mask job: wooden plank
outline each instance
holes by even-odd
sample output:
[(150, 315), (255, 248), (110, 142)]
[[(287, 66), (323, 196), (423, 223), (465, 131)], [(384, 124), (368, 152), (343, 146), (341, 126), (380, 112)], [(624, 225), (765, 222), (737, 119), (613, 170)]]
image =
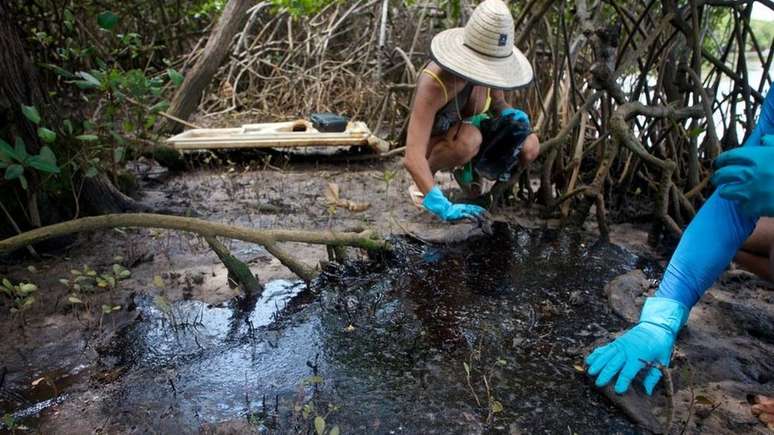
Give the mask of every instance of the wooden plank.
[(365, 123), (359, 122), (353, 122), (349, 124), (346, 132), (321, 132), (315, 129), (310, 122), (302, 120), (288, 122), (255, 124), (248, 124), (238, 128), (214, 128), (188, 130), (167, 140), (174, 148), (182, 150), (237, 148), (264, 148), (287, 147), (332, 146), (347, 146), (368, 145), (378, 152), (385, 152), (389, 147), (388, 143), (372, 135)]

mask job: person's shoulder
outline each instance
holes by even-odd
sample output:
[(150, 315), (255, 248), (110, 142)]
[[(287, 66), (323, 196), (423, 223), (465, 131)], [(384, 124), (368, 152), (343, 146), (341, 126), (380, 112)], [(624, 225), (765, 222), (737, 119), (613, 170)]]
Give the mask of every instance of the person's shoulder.
[(436, 80), (424, 73), (422, 73), (416, 82), (415, 87), (415, 102), (421, 102), (429, 106), (436, 107), (434, 106), (440, 107), (445, 104), (444, 97), (444, 90)]

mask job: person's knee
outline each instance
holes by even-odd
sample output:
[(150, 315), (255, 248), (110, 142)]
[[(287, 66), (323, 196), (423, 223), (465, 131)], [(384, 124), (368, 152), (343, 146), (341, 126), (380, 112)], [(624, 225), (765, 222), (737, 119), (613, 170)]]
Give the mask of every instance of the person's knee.
[(460, 159), (467, 162), (475, 157), (478, 153), (483, 139), (480, 130), (475, 126), (467, 124), (463, 124), (456, 136), (456, 141), (457, 146), (456, 148), (459, 154)]
[(534, 133), (526, 138), (520, 156), (522, 163), (526, 164), (532, 162), (539, 156), (540, 152), (540, 146), (538, 137)]

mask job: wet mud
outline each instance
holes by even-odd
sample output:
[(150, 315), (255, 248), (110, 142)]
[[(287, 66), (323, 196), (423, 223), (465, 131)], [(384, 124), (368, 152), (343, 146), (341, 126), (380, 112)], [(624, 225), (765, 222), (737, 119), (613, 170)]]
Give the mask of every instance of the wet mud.
[(102, 414), (111, 416), (106, 432), (195, 432), (208, 425), (242, 420), (250, 430), (273, 433), (312, 433), (316, 416), (323, 417), (328, 428), (338, 425), (343, 433), (638, 433), (639, 429), (595, 392), (579, 369), (583, 350), (591, 341), (624, 324), (609, 311), (603, 290), (606, 281), (643, 263), (634, 255), (612, 244), (585, 244), (579, 235), (498, 226), (495, 234), (445, 246), (430, 246), (396, 238), (396, 250), (390, 257), (329, 268), (312, 288), (288, 281), (270, 281), (259, 298), (243, 298), (216, 305), (185, 299), (169, 305), (146, 295), (135, 298), (138, 319), (117, 333), (111, 343), (100, 349), (99, 362), (103, 370), (117, 372), (116, 379), (98, 385)]
[[(403, 197), (410, 181), (395, 163), (382, 166), (299, 168), (276, 170), (198, 171), (143, 186), (144, 204), (194, 211), (210, 220), (262, 228), (347, 229), (367, 227), (392, 236), (396, 249), (390, 257), (370, 259), (352, 249), (348, 265), (331, 265), (310, 288), (297, 284), (292, 274), (257, 245), (229, 241), (230, 250), (246, 262), (266, 286), (258, 297), (248, 297), (228, 284), (227, 271), (202, 241), (182, 233), (140, 230), (81, 235), (64, 256), (33, 262), (39, 272), (30, 274), (27, 261), (0, 267), (0, 272), (14, 281), (33, 280), (41, 289), (40, 302), (26, 313), (26, 326), (0, 306), (0, 417), (0, 433), (8, 432), (9, 422), (18, 433), (316, 433), (315, 422), (344, 433), (512, 433), (645, 433), (624, 414), (663, 416), (663, 402), (607, 400), (582, 373), (582, 359), (593, 342), (609, 340), (629, 325), (612, 311), (606, 292), (623, 273), (637, 278), (620, 312), (637, 313), (636, 304), (655, 289), (665, 259), (647, 248), (647, 231), (634, 225), (613, 226), (614, 245), (594, 243), (593, 222), (584, 234), (555, 230), (532, 209), (507, 210), (502, 218), (515, 226), (496, 225), (491, 236), (467, 226), (443, 224), (420, 212)], [(774, 292), (749, 275), (729, 273), (698, 303), (680, 337), (673, 362), (675, 430), (690, 433), (765, 433), (745, 398), (750, 394), (772, 394)], [(67, 305), (68, 290), (56, 281), (87, 264), (98, 270), (109, 270), (117, 254), (132, 274), (113, 291), (88, 295), (91, 313)], [(336, 182), (347, 199), (372, 204), (362, 213), (331, 209), (324, 198), (325, 187)], [(312, 265), (325, 257), (325, 249), (289, 243), (292, 252)], [(105, 303), (123, 307), (101, 322), (98, 308)], [(389, 170), (398, 174), (390, 184), (382, 181)], [(633, 253), (659, 259), (656, 264)]]

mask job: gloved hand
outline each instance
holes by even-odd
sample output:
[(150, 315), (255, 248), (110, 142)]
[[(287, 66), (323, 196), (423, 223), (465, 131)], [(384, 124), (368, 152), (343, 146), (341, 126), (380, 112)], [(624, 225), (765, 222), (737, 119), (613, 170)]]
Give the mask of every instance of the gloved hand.
[(761, 140), (761, 146), (749, 145), (722, 153), (715, 161), (716, 171), (712, 178), (712, 183), (719, 188), (719, 195), (725, 199), (738, 202), (745, 214), (756, 217), (763, 216), (774, 216), (774, 135), (764, 135)]
[(426, 194), (422, 203), (425, 208), (445, 221), (451, 221), (466, 218), (474, 218), (485, 212), (485, 209), (479, 206), (470, 204), (453, 204), (446, 198), (438, 186), (435, 186)]
[[(688, 318), (688, 308), (678, 301), (661, 297), (651, 297), (646, 300), (642, 310), (639, 323), (614, 341), (593, 351), (586, 359), (586, 364), (589, 365), (588, 374), (597, 377), (595, 384), (599, 387), (607, 385), (615, 375), (619, 373), (614, 389), (617, 394), (623, 394), (639, 371), (649, 363), (657, 362), (663, 365), (668, 365), (678, 331)], [(662, 374), (657, 367), (651, 367), (643, 382), (647, 394), (651, 395)]]
[(501, 117), (512, 117), (513, 120), (526, 123), (529, 127), (530, 123), (529, 118), (527, 114), (519, 109), (511, 108), (507, 108), (502, 110), (500, 114)]

